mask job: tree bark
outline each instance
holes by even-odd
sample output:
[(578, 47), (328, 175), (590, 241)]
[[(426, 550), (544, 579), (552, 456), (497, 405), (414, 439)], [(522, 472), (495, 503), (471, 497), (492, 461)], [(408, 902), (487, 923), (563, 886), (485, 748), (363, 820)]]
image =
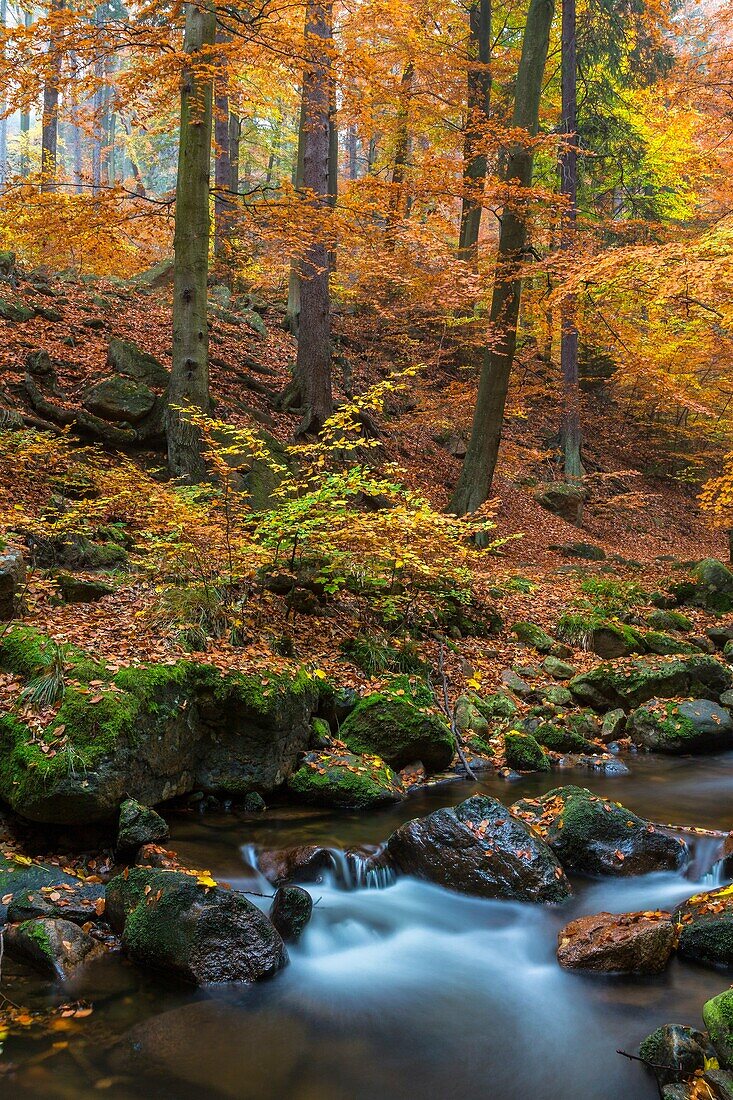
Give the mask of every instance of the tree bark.
[(206, 467), (200, 433), (187, 416), (187, 409), (208, 413), (210, 408), (208, 361), (207, 284), (210, 231), (209, 196), (213, 109), (213, 82), (210, 74), (211, 62), (210, 49), (214, 44), (216, 20), (213, 8), (187, 3), (184, 48), (187, 58), (181, 81), (180, 125), (174, 245), (173, 358), (166, 423), (169, 467), (172, 476), (194, 483), (205, 479)]
[(237, 113), (230, 113), (229, 120), (229, 134), (230, 188), (233, 192), (238, 193), (239, 187), (241, 127), (241, 120)]
[(491, 59), (491, 31), (492, 19), (491, 0), (474, 0), (469, 11), (469, 66), (467, 82), (467, 112), (464, 142), (464, 193), (462, 201), (458, 254), (459, 258), (475, 264), (482, 213), (482, 201), (488, 166), (486, 154), (480, 151), (483, 142), (482, 123), (489, 121), (492, 79), (489, 66)]
[[(299, 268), (298, 261), (293, 259), (290, 266), (288, 298), (283, 327), (295, 337), (298, 338), (301, 306)], [(304, 161), (306, 130), (306, 114), (305, 85), (303, 85), (301, 96), (301, 104), (299, 117), (297, 151), (293, 172), (293, 186), (297, 192), (302, 192), (304, 185)]]
[[(30, 121), (31, 120), (30, 109), (22, 109), (20, 115), (20, 133), (21, 137), (20, 148), (19, 173), (22, 178), (27, 178), (30, 170), (30, 156), (29, 143)], [(24, 25), (27, 30), (32, 26), (32, 14), (28, 9), (24, 13)]]
[[(0, 97), (0, 131), (0, 186), (4, 185), (8, 176), (8, 156), (7, 143), (8, 121), (4, 114), (5, 104), (4, 100)], [(7, 0), (0, 0), (0, 29), (4, 29), (6, 24), (7, 16)], [(4, 59), (0, 55), (0, 59), (4, 64)]]
[[(577, 86), (576, 31), (576, 0), (562, 0), (562, 118), (561, 129), (563, 140), (559, 161), (561, 193), (567, 200), (567, 206), (562, 218), (561, 235), (561, 248), (568, 253), (573, 249), (577, 210)], [(569, 481), (578, 481), (584, 473), (581, 458), (581, 434), (579, 410), (578, 347), (575, 295), (563, 299), (560, 312), (561, 332), (561, 367), (563, 383), (563, 418), (561, 431), (565, 477)]]
[[(509, 151), (505, 176), (506, 182), (519, 192), (509, 198), (502, 215), (490, 316), (492, 333), (498, 333), (496, 344), (486, 349), (480, 378), (471, 436), (464, 464), (449, 509), (456, 514), (474, 512), (489, 498), (498, 454), (511, 369), (515, 351), (521, 289), (521, 269), (528, 233), (527, 213), (528, 197), (526, 193), (531, 185), (534, 158), (532, 145), (519, 141)], [(516, 84), (512, 127), (533, 137), (538, 133), (540, 101), (555, 0), (530, 0)]]
[(303, 185), (315, 212), (316, 232), (297, 267), (300, 286), (300, 318), (297, 355), (294, 375), (302, 400), (303, 416), (297, 434), (319, 431), (333, 411), (331, 364), (330, 262), (323, 219), (329, 200), (329, 157), (330, 135), (332, 0), (308, 0), (306, 12), (306, 38), (311, 57), (304, 74), (303, 89), (304, 116)]
[(395, 147), (390, 195), (385, 232), (385, 241), (388, 252), (394, 251), (399, 222), (403, 211), (405, 175), (410, 145), (409, 118), (409, 106), (414, 76), (414, 65), (411, 59), (404, 70), (401, 78)]
[[(229, 86), (227, 57), (218, 57), (217, 64), (214, 134), (215, 146), (214, 242), (214, 254), (217, 260), (222, 261), (227, 256), (232, 207), (231, 189), (230, 128)], [(217, 44), (225, 44), (229, 39), (229, 35), (218, 27), (216, 34)]]

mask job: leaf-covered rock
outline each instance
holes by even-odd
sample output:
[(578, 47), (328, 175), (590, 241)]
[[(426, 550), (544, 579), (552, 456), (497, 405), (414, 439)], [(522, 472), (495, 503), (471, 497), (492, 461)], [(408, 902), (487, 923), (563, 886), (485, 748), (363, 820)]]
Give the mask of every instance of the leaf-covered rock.
[(706, 699), (675, 701), (654, 699), (630, 713), (625, 730), (634, 743), (650, 751), (674, 755), (690, 753), (718, 752), (733, 746), (733, 720), (728, 710)]
[(325, 751), (307, 753), (300, 767), (288, 780), (288, 786), (291, 792), (310, 802), (339, 809), (359, 809), (401, 800), (405, 793), (402, 783), (393, 770), (379, 756), (372, 754), (353, 754), (348, 752)]
[(558, 935), (557, 958), (563, 968), (597, 972), (658, 973), (665, 969), (674, 947), (675, 931), (668, 913), (648, 911), (618, 915), (605, 912), (576, 919), (564, 927)]

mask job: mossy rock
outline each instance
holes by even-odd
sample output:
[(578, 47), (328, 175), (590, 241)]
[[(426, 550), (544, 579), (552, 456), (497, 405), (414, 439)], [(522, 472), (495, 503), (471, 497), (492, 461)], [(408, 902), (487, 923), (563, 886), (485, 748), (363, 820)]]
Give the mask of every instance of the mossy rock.
[(704, 1003), (702, 1014), (705, 1025), (721, 1066), (726, 1069), (733, 1069), (733, 990), (727, 990)]
[(39, 891), (44, 887), (50, 887), (63, 884), (76, 887), (80, 880), (52, 864), (34, 862), (24, 856), (10, 853), (0, 856), (0, 898), (9, 900), (0, 902), (0, 923), (6, 919), (8, 906), (15, 900), (29, 891)]
[(156, 389), (165, 389), (168, 384), (170, 375), (168, 369), (152, 355), (139, 348), (134, 342), (113, 337), (108, 346), (108, 364), (113, 371), (122, 376)]
[(490, 736), (490, 726), (489, 722), (469, 696), (463, 695), (457, 699), (454, 711), (456, 727), (466, 736), (475, 735), (482, 739)]
[(597, 754), (603, 751), (599, 746), (572, 729), (565, 728), (559, 724), (551, 722), (544, 722), (534, 729), (534, 736), (538, 743), (546, 748), (556, 752), (564, 753)]
[(400, 779), (390, 767), (377, 756), (327, 751), (307, 753), (301, 766), (289, 779), (288, 786), (291, 792), (312, 803), (347, 810), (367, 808), (401, 800), (404, 796), (404, 789)]
[(16, 925), (9, 925), (4, 932), (4, 946), (10, 955), (28, 963), (47, 977), (62, 980), (70, 979), (81, 966), (104, 953), (105, 949), (102, 944), (74, 923), (61, 919), (42, 917), (28, 920)]
[(506, 759), (509, 767), (522, 772), (550, 771), (550, 759), (532, 734), (514, 730), (506, 733), (504, 738)]
[(473, 692), (466, 694), (467, 699), (475, 705), (480, 714), (490, 722), (496, 719), (503, 719), (510, 720), (516, 716), (519, 709), (516, 702), (506, 692), (498, 692), (482, 697)]
[(444, 719), (419, 709), (407, 701), (381, 693), (374, 693), (363, 698), (341, 726), (340, 736), (352, 752), (376, 754), (396, 770), (420, 760), (429, 773), (441, 771), (449, 766), (455, 752), (455, 742), (452, 732)]
[(733, 967), (733, 890), (729, 886), (695, 895), (678, 905), (672, 916), (679, 928), (678, 952), (682, 958), (704, 965), (716, 967)]
[(115, 588), (111, 585), (103, 581), (80, 578), (68, 573), (58, 572), (53, 577), (54, 582), (61, 597), (65, 603), (89, 603), (96, 602), (108, 595), (114, 594)]
[[(305, 671), (259, 676), (238, 673), (224, 674), (212, 666), (184, 661), (171, 665), (150, 665), (125, 669), (114, 675), (84, 652), (65, 645), (66, 687), (59, 710), (44, 735), (46, 746), (18, 712), (0, 715), (0, 795), (16, 812), (32, 820), (51, 823), (78, 824), (111, 817), (128, 795), (149, 806), (196, 789), (236, 795), (272, 790), (286, 779), (309, 742), (311, 716), (318, 706), (319, 683)], [(49, 640), (27, 627), (9, 630), (0, 642), (0, 667), (17, 673), (27, 680), (38, 676), (48, 664)]]
[(660, 1085), (664, 1086), (693, 1076), (697, 1070), (704, 1070), (708, 1053), (708, 1039), (701, 1031), (678, 1025), (663, 1025), (644, 1039), (639, 1048), (639, 1056), (654, 1067), (654, 1073)]
[(511, 628), (512, 632), (520, 642), (535, 649), (540, 653), (545, 654), (549, 654), (555, 645), (555, 640), (545, 631), (539, 626), (531, 622), (520, 622), (515, 623)]
[(547, 674), (555, 679), (564, 681), (572, 679), (577, 673), (577, 668), (573, 665), (555, 656), (548, 655), (543, 663), (542, 668)]
[(649, 627), (656, 631), (666, 632), (671, 631), (690, 632), (693, 628), (694, 624), (689, 618), (680, 612), (670, 609), (656, 609), (647, 616), (647, 623)]
[(644, 643), (647, 651), (661, 656), (693, 654), (699, 652), (699, 647), (661, 631), (646, 631), (643, 636)]
[(134, 852), (147, 843), (160, 844), (169, 838), (169, 829), (165, 820), (151, 808), (143, 805), (135, 799), (127, 799), (121, 804), (117, 838), (117, 852)]
[(627, 710), (640, 705), (654, 698), (690, 697), (717, 700), (733, 683), (732, 671), (713, 657), (706, 655), (697, 655), (670, 661), (654, 658), (618, 665), (605, 663), (590, 671), (574, 677), (568, 686), (575, 697), (582, 703), (601, 711), (622, 707)]
[(565, 687), (558, 685), (549, 685), (540, 689), (540, 694), (543, 700), (555, 707), (570, 707), (575, 703), (571, 692)]
[(631, 713), (627, 723), (627, 733), (634, 743), (650, 751), (675, 755), (679, 754), (723, 751), (733, 746), (733, 720), (728, 710), (706, 699), (677, 701), (654, 699)]

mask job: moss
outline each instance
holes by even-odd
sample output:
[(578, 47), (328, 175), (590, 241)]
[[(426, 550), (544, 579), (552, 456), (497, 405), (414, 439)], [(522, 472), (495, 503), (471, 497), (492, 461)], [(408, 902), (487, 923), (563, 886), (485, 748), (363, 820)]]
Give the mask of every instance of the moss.
[(684, 924), (680, 932), (678, 949), (680, 956), (708, 965), (726, 967), (733, 965), (733, 911), (724, 911), (720, 913), (694, 920), (689, 924)]
[(300, 669), (295, 672), (261, 676), (239, 673), (222, 674), (215, 666), (185, 661), (183, 665), (188, 680), (202, 704), (213, 708), (225, 720), (227, 712), (247, 713), (262, 724), (286, 724), (290, 716), (304, 700), (312, 711), (316, 709), (320, 692), (319, 681), (311, 676), (306, 670)]
[(481, 714), (489, 721), (496, 718), (505, 719), (512, 719), (518, 712), (518, 706), (509, 695), (503, 692), (498, 692), (483, 698), (476, 693), (470, 692), (465, 697), (473, 703)]
[(543, 723), (533, 732), (538, 743), (553, 751), (575, 753), (598, 753), (600, 748), (572, 729), (566, 729), (553, 723)]
[(727, 990), (706, 1002), (702, 1011), (703, 1019), (716, 1052), (723, 1068), (731, 1068), (733, 1064), (733, 991)]
[(406, 700), (375, 692), (361, 700), (341, 726), (340, 736), (354, 753), (375, 753), (397, 770), (420, 759), (429, 772), (440, 771), (449, 766), (455, 751), (455, 743), (451, 730), (442, 718), (419, 709)]
[(542, 654), (549, 654), (555, 645), (554, 639), (549, 636), (542, 628), (531, 622), (520, 622), (515, 623), (512, 627), (512, 632), (521, 643), (532, 647)]
[(666, 632), (671, 630), (687, 632), (693, 629), (693, 622), (686, 616), (680, 612), (670, 609), (656, 609), (647, 616), (647, 625), (654, 630)]
[(371, 755), (359, 757), (351, 754), (313, 753), (308, 755), (300, 769), (292, 775), (288, 783), (290, 790), (308, 801), (340, 808), (356, 809), (399, 799), (403, 792), (399, 778), (379, 757)]
[(36, 919), (31, 919), (20, 923), (19, 929), (29, 940), (33, 942), (41, 953), (53, 961), (54, 953), (52, 945), (43, 922)]
[(660, 631), (647, 631), (643, 636), (644, 643), (649, 652), (659, 655), (680, 655), (693, 654), (699, 652), (695, 646)]
[(0, 643), (0, 668), (20, 676), (27, 680), (39, 674), (46, 666), (52, 650), (52, 644), (49, 638), (32, 627), (18, 626), (5, 633)]
[(519, 771), (550, 771), (550, 760), (536, 739), (530, 734), (514, 730), (505, 734), (505, 749), (507, 764), (512, 768)]
[(168, 889), (173, 886), (186, 884), (187, 878), (193, 886), (197, 881), (191, 876), (187, 876), (184, 872), (139, 866), (129, 868), (126, 872), (111, 879), (106, 888), (106, 917), (117, 932), (122, 930), (129, 915), (145, 898), (150, 893)]

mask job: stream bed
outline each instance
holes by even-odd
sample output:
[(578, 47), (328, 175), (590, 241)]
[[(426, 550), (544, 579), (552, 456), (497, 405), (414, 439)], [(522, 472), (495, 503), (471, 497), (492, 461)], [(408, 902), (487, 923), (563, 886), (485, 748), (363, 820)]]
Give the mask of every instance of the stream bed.
[[(94, 1013), (85, 1019), (61, 1019), (51, 1033), (14, 1035), (5, 1042), (4, 1059), (17, 1067), (12, 1078), (0, 1076), (0, 1095), (28, 1100), (107, 1096), (114, 1099), (230, 1097), (241, 1100), (594, 1100), (654, 1100), (657, 1086), (641, 1067), (616, 1053), (619, 1048), (635, 1053), (641, 1039), (662, 1022), (700, 1025), (702, 1003), (730, 985), (730, 975), (674, 961), (658, 977), (605, 977), (563, 972), (555, 961), (556, 932), (573, 917), (596, 912), (667, 908), (701, 888), (712, 888), (710, 840), (701, 839), (688, 877), (671, 873), (599, 881), (575, 880), (573, 900), (560, 908), (473, 899), (407, 878), (382, 888), (345, 887), (346, 871), (309, 888), (317, 905), (303, 941), (290, 951), (290, 966), (270, 983), (203, 994), (166, 986), (113, 955), (91, 966), (74, 986), (60, 990), (5, 963), (1, 990), (14, 1001), (33, 1008), (81, 997), (94, 1003)], [(733, 753), (699, 759), (631, 757), (629, 775), (603, 776), (574, 771), (528, 776), (511, 784), (493, 776), (432, 789), (388, 810), (348, 815), (277, 805), (258, 818), (227, 814), (173, 816), (171, 846), (185, 862), (250, 891), (273, 892), (256, 871), (255, 849), (315, 843), (339, 849), (380, 844), (402, 821), (460, 801), (480, 789), (507, 804), (568, 782), (587, 786), (657, 823), (733, 829)]]

